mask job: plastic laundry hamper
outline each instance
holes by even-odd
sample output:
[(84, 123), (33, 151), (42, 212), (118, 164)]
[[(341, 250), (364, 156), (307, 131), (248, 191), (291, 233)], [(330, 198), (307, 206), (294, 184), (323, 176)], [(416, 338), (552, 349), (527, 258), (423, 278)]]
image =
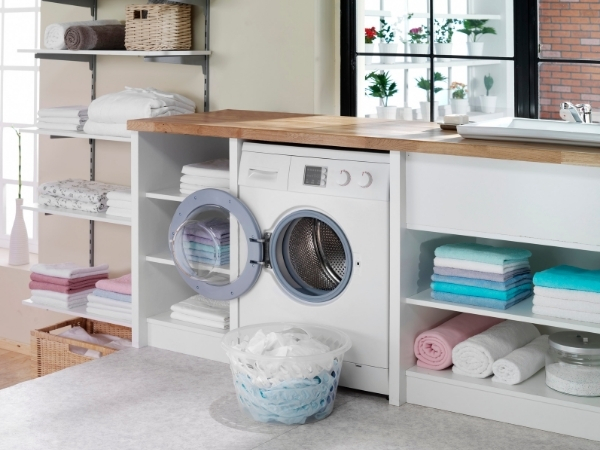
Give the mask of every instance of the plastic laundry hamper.
[[(286, 424), (302, 424), (323, 419), (332, 413), (345, 352), (351, 348), (350, 338), (344, 333), (331, 327), (304, 324), (286, 323), (274, 323), (248, 326), (233, 330), (223, 337), (222, 346), (228, 355), (238, 402), (243, 412), (260, 422), (278, 422)], [(256, 355), (233, 348), (244, 341), (248, 341), (261, 329), (265, 334), (292, 330), (302, 332), (328, 346), (332, 350), (318, 355), (283, 357)]]

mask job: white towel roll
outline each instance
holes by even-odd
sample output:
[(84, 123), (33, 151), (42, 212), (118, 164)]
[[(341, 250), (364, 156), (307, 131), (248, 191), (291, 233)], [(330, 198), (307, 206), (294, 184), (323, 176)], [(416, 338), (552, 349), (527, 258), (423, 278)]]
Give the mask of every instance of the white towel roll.
[(44, 45), (47, 49), (60, 50), (66, 50), (67, 48), (64, 38), (67, 29), (72, 26), (77, 26), (81, 25), (85, 26), (112, 25), (118, 25), (123, 23), (117, 20), (98, 20), (94, 21), (85, 21), (61, 23), (56, 23), (48, 25), (45, 30), (44, 37)]
[(542, 335), (525, 346), (515, 350), (505, 357), (495, 361), (492, 367), (494, 376), (491, 381), (512, 385), (520, 383), (530, 378), (545, 366), (545, 360), (548, 349), (548, 335)]

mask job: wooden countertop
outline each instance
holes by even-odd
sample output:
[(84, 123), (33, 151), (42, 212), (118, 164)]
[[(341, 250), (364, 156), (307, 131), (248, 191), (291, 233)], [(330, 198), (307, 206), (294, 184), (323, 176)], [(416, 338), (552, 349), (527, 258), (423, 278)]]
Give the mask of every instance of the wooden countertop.
[(441, 130), (438, 125), (419, 121), (401, 121), (334, 116), (325, 116), (233, 110), (220, 111), (160, 118), (128, 121), (128, 129), (136, 131), (219, 137), (283, 143), (300, 144), (362, 150), (401, 151), (436, 154), (573, 165), (600, 166), (600, 149), (563, 145), (508, 142), (464, 139), (455, 132)]

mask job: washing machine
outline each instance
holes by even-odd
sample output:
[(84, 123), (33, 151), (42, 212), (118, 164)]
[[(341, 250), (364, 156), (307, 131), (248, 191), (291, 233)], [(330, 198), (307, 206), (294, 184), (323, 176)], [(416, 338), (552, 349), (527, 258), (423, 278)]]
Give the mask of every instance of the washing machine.
[(351, 337), (352, 347), (345, 356), (341, 384), (352, 388), (383, 394), (388, 394), (389, 305), (389, 155), (385, 153), (336, 150), (245, 142), (242, 149), (238, 178), (238, 199), (227, 192), (211, 189), (199, 191), (185, 199), (177, 210), (169, 231), (170, 244), (177, 269), (192, 288), (208, 298), (224, 301), (239, 298), (239, 326), (272, 322), (288, 321), (329, 325), (343, 330)]

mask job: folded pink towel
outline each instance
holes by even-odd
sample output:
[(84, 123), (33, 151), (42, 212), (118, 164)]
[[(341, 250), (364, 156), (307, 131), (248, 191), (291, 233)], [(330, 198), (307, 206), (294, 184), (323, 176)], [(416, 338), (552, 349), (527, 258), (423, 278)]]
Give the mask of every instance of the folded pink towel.
[(132, 295), (131, 280), (131, 274), (129, 274), (115, 279), (109, 279), (101, 280), (96, 283), (96, 288), (122, 294)]
[(458, 344), (473, 336), (478, 334), (503, 321), (502, 319), (463, 313), (453, 318), (433, 329), (420, 334), (415, 341), (414, 346), (415, 355), (418, 359), (417, 366), (434, 370), (442, 370), (452, 365), (452, 350)]
[(57, 292), (67, 294), (74, 294), (88, 290), (94, 288), (94, 284), (95, 283), (91, 282), (86, 285), (82, 285), (82, 287), (72, 288), (68, 286), (63, 286), (55, 284), (36, 281), (31, 281), (29, 284), (29, 288), (32, 290), (40, 290)]
[(94, 275), (86, 277), (77, 278), (71, 279), (55, 277), (36, 273), (31, 273), (29, 278), (33, 281), (48, 283), (64, 286), (68, 286), (74, 288), (91, 283), (95, 283), (100, 280), (108, 278), (108, 274)]

